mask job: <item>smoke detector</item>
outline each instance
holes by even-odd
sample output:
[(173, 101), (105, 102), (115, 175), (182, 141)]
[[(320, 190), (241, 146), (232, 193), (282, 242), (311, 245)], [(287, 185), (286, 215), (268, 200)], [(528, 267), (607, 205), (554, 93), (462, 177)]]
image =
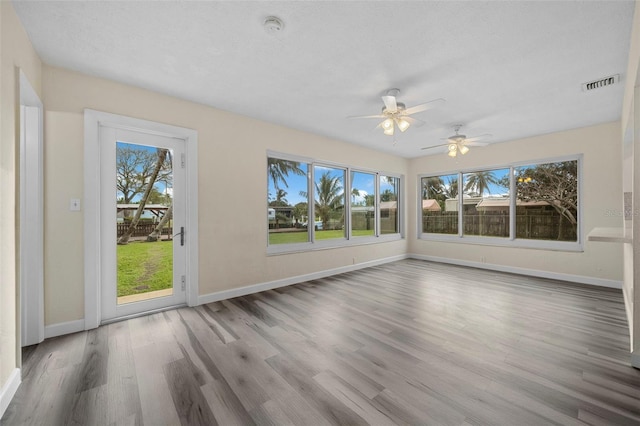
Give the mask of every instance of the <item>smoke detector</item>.
[(263, 25), (266, 32), (270, 34), (276, 34), (282, 31), (284, 27), (282, 20), (274, 16), (270, 16), (265, 19), (265, 20)]

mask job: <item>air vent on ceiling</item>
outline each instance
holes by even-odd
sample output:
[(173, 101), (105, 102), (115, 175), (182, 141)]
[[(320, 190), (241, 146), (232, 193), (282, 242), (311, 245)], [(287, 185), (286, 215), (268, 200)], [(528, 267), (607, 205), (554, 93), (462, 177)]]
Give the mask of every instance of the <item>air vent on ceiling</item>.
[(610, 76), (582, 84), (582, 90), (585, 92), (590, 91), (618, 83), (620, 79), (620, 74), (615, 74), (617, 75)]

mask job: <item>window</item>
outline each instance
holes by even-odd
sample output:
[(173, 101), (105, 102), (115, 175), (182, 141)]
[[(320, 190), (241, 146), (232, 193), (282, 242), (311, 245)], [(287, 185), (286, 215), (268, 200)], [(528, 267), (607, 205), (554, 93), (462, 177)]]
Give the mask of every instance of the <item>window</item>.
[(552, 162), (534, 162), (499, 168), (475, 170), (432, 176), (420, 176), (421, 228), (421, 238), (455, 240), (479, 243), (555, 249), (581, 250), (579, 226), (579, 180), (580, 156)]
[(463, 235), (488, 236), (509, 238), (509, 213), (510, 207), (509, 186), (509, 169), (500, 169), (498, 170), (485, 170), (463, 174), (463, 194), (462, 201)]
[(515, 168), (514, 173), (516, 192), (516, 238), (567, 241), (577, 241), (578, 207), (578, 160), (569, 161), (528, 165)]
[(400, 193), (401, 177), (380, 172), (358, 170), (348, 167), (280, 154), (269, 154), (267, 160), (267, 191), (268, 253), (279, 253), (353, 244), (369, 243), (389, 239), (401, 238), (401, 216)]
[(451, 234), (458, 235), (458, 175), (456, 174), (421, 178), (421, 200), (422, 222), (422, 233)]
[(306, 195), (308, 191), (307, 172), (309, 168), (307, 163), (274, 158), (268, 158), (268, 198), (267, 213), (269, 232), (269, 245), (309, 242), (309, 234), (307, 230), (308, 212), (308, 203)]
[(351, 228), (353, 237), (372, 236), (376, 235), (375, 194), (375, 174), (360, 172), (351, 172), (351, 189), (350, 193), (351, 201)]
[(398, 197), (399, 191), (400, 179), (392, 176), (380, 176), (380, 195), (379, 199), (380, 213), (380, 230), (381, 234), (391, 234), (399, 232)]
[(345, 193), (344, 189), (345, 177), (345, 170), (317, 165), (314, 168), (315, 206), (315, 215), (319, 220), (315, 222), (315, 237), (317, 240), (326, 239), (342, 239), (346, 238), (345, 229)]

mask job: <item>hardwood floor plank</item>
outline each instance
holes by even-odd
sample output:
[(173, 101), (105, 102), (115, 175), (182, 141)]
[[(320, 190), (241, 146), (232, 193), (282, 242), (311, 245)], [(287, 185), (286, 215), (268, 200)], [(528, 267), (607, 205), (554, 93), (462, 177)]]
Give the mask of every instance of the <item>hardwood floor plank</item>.
[(270, 357), (267, 361), (293, 388), (297, 392), (329, 422), (333, 424), (341, 425), (345, 424), (356, 425), (363, 425), (367, 423), (363, 418), (359, 416), (320, 386), (310, 377), (305, 369), (298, 366), (296, 361), (278, 356)]
[(180, 423), (177, 411), (173, 403), (173, 399), (163, 370), (163, 366), (178, 359), (164, 358), (161, 354), (168, 354), (170, 350), (167, 344), (159, 343), (153, 343), (133, 348), (133, 354), (139, 391), (142, 416), (144, 423), (152, 425), (175, 425)]
[(91, 330), (87, 334), (87, 342), (84, 353), (79, 376), (81, 379), (78, 383), (75, 393), (79, 393), (106, 384), (107, 380), (107, 363), (109, 354), (108, 347), (108, 327), (101, 327)]
[(168, 385), (180, 422), (183, 426), (194, 425), (213, 426), (218, 424), (206, 401), (202, 393), (199, 385), (187, 360), (183, 359), (165, 365), (164, 370)]
[(367, 397), (362, 394), (331, 372), (323, 372), (313, 377), (314, 380), (351, 410), (370, 424), (379, 425), (393, 425), (394, 423), (386, 414), (377, 409), (370, 401)]

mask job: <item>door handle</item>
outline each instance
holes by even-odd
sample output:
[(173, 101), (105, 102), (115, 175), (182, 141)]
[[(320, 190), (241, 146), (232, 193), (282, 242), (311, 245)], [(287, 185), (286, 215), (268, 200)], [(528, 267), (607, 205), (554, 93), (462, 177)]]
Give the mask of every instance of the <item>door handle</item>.
[(184, 226), (183, 226), (181, 227), (180, 228), (180, 232), (174, 235), (174, 237), (180, 235), (180, 245), (183, 246), (184, 246), (185, 232)]

